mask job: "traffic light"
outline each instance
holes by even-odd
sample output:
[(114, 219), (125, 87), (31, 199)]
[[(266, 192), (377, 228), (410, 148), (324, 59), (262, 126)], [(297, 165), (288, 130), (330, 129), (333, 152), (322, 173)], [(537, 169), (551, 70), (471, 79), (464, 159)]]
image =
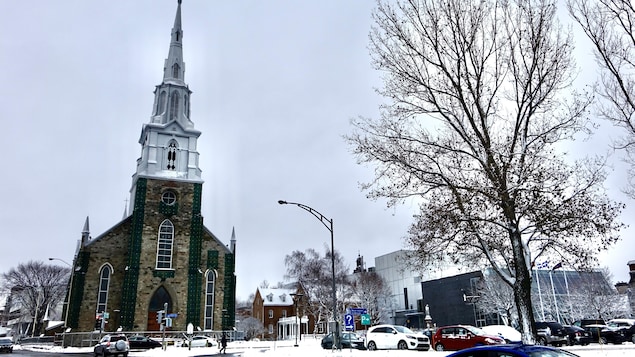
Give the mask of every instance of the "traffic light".
[(102, 319), (101, 318), (97, 318), (95, 321), (95, 330), (97, 330), (101, 331), (102, 321)]
[(162, 324), (163, 322), (163, 315), (164, 311), (162, 310), (161, 310), (157, 312), (157, 322), (158, 324)]

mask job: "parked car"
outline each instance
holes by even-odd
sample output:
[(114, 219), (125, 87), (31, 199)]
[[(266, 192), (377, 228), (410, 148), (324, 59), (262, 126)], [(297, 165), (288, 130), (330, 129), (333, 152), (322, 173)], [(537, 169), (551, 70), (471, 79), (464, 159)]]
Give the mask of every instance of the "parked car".
[(564, 328), (567, 335), (567, 345), (571, 346), (576, 345), (588, 345), (591, 341), (591, 337), (590, 333), (583, 328), (577, 326), (563, 325)]
[(10, 337), (0, 337), (0, 352), (12, 353), (13, 351), (13, 339)]
[(101, 356), (99, 357), (110, 356), (122, 356), (127, 357), (130, 350), (129, 342), (127, 336), (123, 334), (112, 335), (108, 334), (102, 337), (102, 338), (94, 348), (94, 357)]
[[(191, 347), (213, 347), (218, 345), (218, 343), (212, 338), (208, 336), (202, 335), (196, 335), (198, 336), (193, 336), (191, 340)], [(182, 347), (189, 347), (190, 345), (190, 341), (186, 340), (182, 343)]]
[(142, 335), (137, 335), (129, 337), (129, 344), (131, 349), (151, 349), (153, 348), (162, 347), (161, 342), (155, 340)]
[(466, 325), (443, 326), (437, 330), (433, 338), (433, 343), (434, 349), (438, 351), (451, 350), (459, 350), (480, 345), (485, 345), (504, 344), (505, 340), (501, 337), (495, 335), (491, 335), (480, 329), (473, 326)]
[(612, 328), (623, 330), (629, 329), (631, 327), (635, 325), (635, 319), (612, 319), (607, 322), (606, 325)]
[(635, 344), (635, 325), (634, 325), (627, 329), (623, 329), (622, 332), (626, 341), (630, 341)]
[(503, 345), (498, 345), (482, 346), (466, 349), (449, 355), (446, 357), (463, 357), (486, 356), (526, 357), (540, 356), (559, 357), (579, 357), (579, 356), (571, 352), (552, 347), (536, 345), (510, 344), (505, 344)]
[[(354, 333), (350, 332), (342, 332), (340, 336), (341, 342), (341, 347), (344, 349), (353, 349), (364, 350), (366, 349), (364, 341), (361, 337)], [(321, 341), (321, 347), (324, 349), (333, 349), (333, 334), (329, 332)]]
[(541, 345), (552, 345), (557, 347), (561, 347), (567, 343), (567, 334), (564, 327), (560, 323), (552, 321), (547, 322), (539, 321), (535, 322), (535, 326), (537, 335), (537, 339), (536, 344)]
[(612, 328), (606, 325), (592, 324), (584, 327), (590, 334), (592, 342), (604, 344), (610, 343), (615, 344), (621, 344), (626, 340), (623, 332), (617, 329)]
[(426, 351), (430, 349), (430, 339), (425, 335), (416, 333), (408, 328), (403, 326), (383, 324), (371, 327), (366, 334), (366, 346), (368, 350), (387, 349), (409, 349)]
[(583, 328), (588, 325), (598, 324), (601, 325), (606, 325), (605, 321), (602, 319), (581, 319), (583, 320), (578, 320), (573, 323), (572, 325), (580, 327), (584, 327)]
[(481, 329), (490, 335), (499, 336), (503, 338), (506, 343), (518, 343), (522, 341), (522, 334), (517, 330), (510, 326), (504, 325), (490, 325), (481, 327)]

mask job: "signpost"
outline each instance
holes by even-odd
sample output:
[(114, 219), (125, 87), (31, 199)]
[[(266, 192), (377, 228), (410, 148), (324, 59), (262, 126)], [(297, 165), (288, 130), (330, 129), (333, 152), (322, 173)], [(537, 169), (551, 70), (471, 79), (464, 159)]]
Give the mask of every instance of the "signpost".
[(352, 314), (345, 314), (344, 316), (345, 326), (345, 330), (348, 331), (354, 331), (355, 327), (354, 320), (354, 318)]
[(357, 315), (367, 314), (367, 309), (365, 308), (349, 308), (350, 314)]
[(361, 325), (362, 325), (366, 326), (371, 325), (371, 321), (370, 316), (369, 314), (362, 314), (361, 317)]

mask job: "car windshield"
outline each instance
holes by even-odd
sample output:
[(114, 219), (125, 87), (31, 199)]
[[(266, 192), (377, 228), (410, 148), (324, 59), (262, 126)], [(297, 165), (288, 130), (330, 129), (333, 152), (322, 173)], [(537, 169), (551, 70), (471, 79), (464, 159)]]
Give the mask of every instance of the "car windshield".
[(482, 335), (486, 335), (486, 333), (484, 330), (471, 326), (465, 326), (466, 329), (470, 332), (475, 335), (482, 336)]
[(414, 334), (414, 332), (408, 328), (403, 326), (394, 326), (394, 327), (398, 332), (403, 333), (410, 334)]

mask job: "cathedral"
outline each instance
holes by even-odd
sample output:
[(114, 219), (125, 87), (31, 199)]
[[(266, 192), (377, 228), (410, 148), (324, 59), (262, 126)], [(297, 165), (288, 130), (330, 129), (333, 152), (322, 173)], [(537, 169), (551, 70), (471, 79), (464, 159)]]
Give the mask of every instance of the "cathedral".
[[(106, 331), (158, 331), (161, 321), (176, 331), (184, 331), (189, 323), (202, 330), (230, 330), (235, 324), (235, 235), (233, 231), (230, 243), (226, 245), (204, 226), (201, 213), (202, 181), (197, 141), (202, 132), (196, 130), (190, 118), (190, 90), (184, 79), (185, 69), (182, 43), (181, 4), (179, 0), (170, 41), (168, 56), (164, 63), (162, 82), (154, 90), (155, 97), (149, 121), (142, 126), (139, 142), (142, 148), (132, 179), (129, 214), (104, 233), (92, 238), (89, 231), (89, 222), (87, 217), (73, 263), (73, 269), (64, 313), (67, 326), (76, 331), (91, 331), (97, 328)], [(156, 321), (160, 311), (171, 319)]]

